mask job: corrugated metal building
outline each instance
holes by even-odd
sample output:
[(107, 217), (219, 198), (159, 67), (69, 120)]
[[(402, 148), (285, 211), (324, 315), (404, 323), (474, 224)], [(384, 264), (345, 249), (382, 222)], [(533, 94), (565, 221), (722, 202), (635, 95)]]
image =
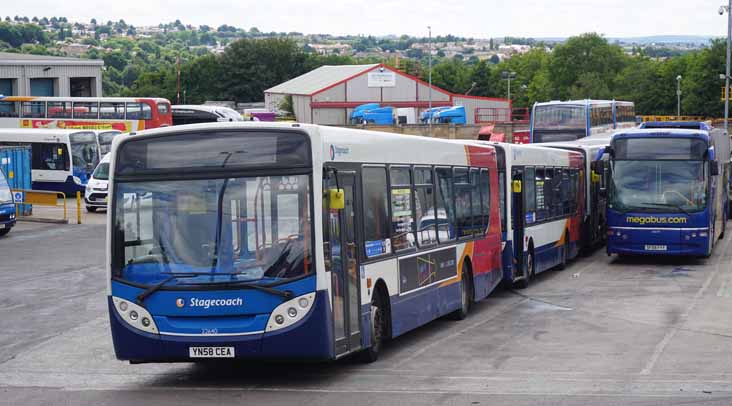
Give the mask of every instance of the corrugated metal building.
[[(265, 90), (265, 107), (275, 112), (286, 95), (292, 95), (294, 113), (298, 122), (332, 125), (344, 125), (348, 123), (350, 115), (354, 107), (367, 103), (378, 103), (394, 107), (415, 107), (418, 114), (429, 106), (430, 88), (428, 83), (383, 64), (370, 64), (368, 65), (351, 65), (323, 66), (286, 82)], [(432, 85), (432, 107), (460, 105), (465, 106), (468, 124), (475, 124), (476, 109), (508, 109), (510, 117), (511, 102), (505, 99), (458, 95)]]
[(102, 96), (102, 70), (104, 62), (100, 60), (84, 59), (0, 52), (0, 94), (7, 96), (53, 96), (66, 97), (70, 96), (89, 97)]

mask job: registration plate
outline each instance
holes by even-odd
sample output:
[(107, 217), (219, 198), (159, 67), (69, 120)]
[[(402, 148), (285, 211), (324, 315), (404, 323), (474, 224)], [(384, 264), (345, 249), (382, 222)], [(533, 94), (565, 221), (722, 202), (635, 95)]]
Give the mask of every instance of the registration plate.
[(108, 196), (105, 196), (103, 199), (104, 203), (107, 203), (108, 201)]
[(189, 347), (189, 354), (190, 358), (235, 358), (235, 351), (234, 347)]
[(645, 245), (645, 250), (648, 251), (665, 251), (667, 250), (667, 246), (665, 245)]
[(6, 224), (0, 224), (0, 229), (4, 229), (6, 228)]

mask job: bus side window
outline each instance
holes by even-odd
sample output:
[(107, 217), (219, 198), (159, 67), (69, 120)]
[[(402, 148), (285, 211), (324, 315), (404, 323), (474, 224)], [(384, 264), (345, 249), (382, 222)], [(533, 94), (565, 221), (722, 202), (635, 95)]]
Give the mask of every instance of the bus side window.
[(570, 178), (569, 174), (570, 170), (565, 168), (561, 170), (560, 195), (561, 206), (561, 210), (563, 215), (567, 215), (571, 214), (570, 189)]
[(0, 102), (0, 117), (19, 117), (19, 111), (17, 102)]
[(125, 119), (125, 104), (121, 102), (101, 102), (100, 105), (100, 119)]
[(388, 216), (388, 197), (386, 168), (382, 167), (364, 167), (362, 171), (363, 196), (364, 216), (364, 245), (366, 257), (369, 258), (391, 253), (391, 245), (389, 237), (390, 231), (390, 222)]
[(456, 233), (455, 208), (454, 203), (453, 174), (451, 168), (436, 168), (437, 204), (437, 234), (440, 242), (447, 242), (455, 239)]
[(472, 225), (472, 233), (477, 237), (481, 236), (485, 230), (482, 213), (483, 213), (482, 206), (480, 183), (480, 173), (478, 168), (470, 168), (470, 175), (471, 203), (472, 211), (471, 215)]
[(391, 193), (391, 245), (395, 251), (411, 248), (415, 246), (414, 228), (415, 224), (413, 216), (412, 203), (412, 193), (410, 168), (406, 167), (390, 167)]
[[(487, 169), (481, 169), (479, 177), (479, 187), (481, 195), (482, 206), (481, 207), (481, 226), (480, 235), (484, 234), (489, 225), (489, 220), (491, 204), (490, 183), (489, 173)], [(505, 226), (505, 219), (502, 218), (502, 223), (503, 221)], [(502, 202), (501, 204), (501, 210), (503, 210)]]
[(146, 120), (151, 120), (152, 118), (152, 109), (151, 105), (145, 102), (144, 102), (142, 103), (141, 104), (141, 119)]
[(435, 201), (432, 171), (430, 167), (414, 167), (414, 173), (415, 195), (415, 217), (417, 224), (417, 241), (420, 247), (435, 244), (437, 241), (435, 208), (434, 201)]
[(456, 217), (457, 237), (460, 238), (472, 236), (472, 231), (471, 208), (472, 204), (471, 191), (471, 186), (469, 176), (468, 168), (454, 168), (455, 207), (456, 213)]
[(48, 107), (47, 114), (48, 118), (72, 118), (72, 106), (71, 102), (58, 101), (54, 102), (48, 102)]
[(141, 103), (126, 103), (126, 119), (131, 120), (138, 120), (142, 119), (142, 107)]
[(543, 221), (548, 217), (547, 212), (548, 212), (547, 207), (548, 208), (546, 199), (545, 174), (545, 168), (537, 168), (535, 173), (535, 177), (534, 179), (535, 183), (536, 205), (536, 221)]
[(27, 102), (22, 102), (22, 116), (28, 118), (44, 118), (45, 116), (46, 102), (39, 102), (29, 101)]
[(32, 169), (43, 170), (67, 170), (69, 169), (67, 148), (65, 144), (41, 143), (34, 143), (32, 146)]

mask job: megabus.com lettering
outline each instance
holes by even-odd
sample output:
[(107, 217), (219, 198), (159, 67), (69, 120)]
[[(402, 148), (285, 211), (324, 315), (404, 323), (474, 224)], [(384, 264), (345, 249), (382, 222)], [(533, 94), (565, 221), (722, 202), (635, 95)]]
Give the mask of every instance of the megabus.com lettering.
[(626, 222), (630, 223), (643, 225), (650, 224), (684, 224), (688, 222), (688, 218), (684, 217), (667, 217), (645, 216), (630, 216), (626, 218)]
[(207, 309), (213, 306), (217, 307), (222, 306), (243, 306), (243, 298), (215, 299), (206, 299), (190, 298), (190, 307), (201, 307)]

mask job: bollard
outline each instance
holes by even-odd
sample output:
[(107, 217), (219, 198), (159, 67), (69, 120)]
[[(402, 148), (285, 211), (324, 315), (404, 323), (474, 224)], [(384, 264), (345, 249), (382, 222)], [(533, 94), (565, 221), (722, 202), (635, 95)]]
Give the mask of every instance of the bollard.
[(77, 224), (81, 224), (81, 194), (78, 190), (76, 193), (77, 213)]

